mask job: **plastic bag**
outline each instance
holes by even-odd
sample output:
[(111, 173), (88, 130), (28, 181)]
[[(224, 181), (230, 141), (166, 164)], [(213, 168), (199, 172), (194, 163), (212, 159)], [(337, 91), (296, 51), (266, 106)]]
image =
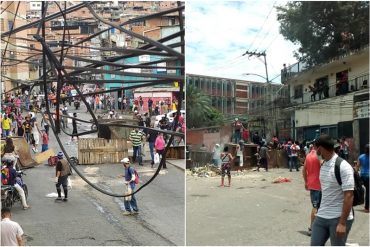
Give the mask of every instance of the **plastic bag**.
[(67, 186), (68, 190), (71, 190), (72, 188), (72, 183), (70, 178), (68, 176), (67, 181)]
[(154, 164), (159, 164), (160, 162), (160, 157), (158, 153), (155, 153), (154, 158)]
[[(126, 184), (126, 188), (124, 194), (124, 195), (128, 195), (132, 193), (131, 186), (130, 188), (129, 184)], [(125, 199), (123, 200), (127, 201), (131, 201), (132, 196), (128, 196), (123, 198)]]

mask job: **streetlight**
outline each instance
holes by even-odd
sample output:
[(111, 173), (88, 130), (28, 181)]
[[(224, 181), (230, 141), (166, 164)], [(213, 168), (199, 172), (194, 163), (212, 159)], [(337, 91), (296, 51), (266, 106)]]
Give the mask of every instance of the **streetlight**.
[(264, 79), (264, 81), (265, 79), (267, 83), (272, 83), (272, 81), (273, 80), (280, 76), (280, 74), (279, 74), (272, 79), (272, 80), (268, 80), (267, 78), (261, 75), (253, 73), (244, 73), (241, 75), (249, 76), (247, 75), (252, 75), (257, 76)]
[(253, 73), (245, 73), (241, 74), (247, 76), (249, 75), (252, 75), (257, 76), (264, 79), (264, 81), (265, 79), (267, 83), (270, 83), (272, 81), (267, 81), (269, 80), (265, 77), (261, 75)]

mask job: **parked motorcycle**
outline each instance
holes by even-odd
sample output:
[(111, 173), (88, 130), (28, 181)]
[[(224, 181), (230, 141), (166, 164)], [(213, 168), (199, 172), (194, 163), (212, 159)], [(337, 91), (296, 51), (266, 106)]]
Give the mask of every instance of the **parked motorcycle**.
[[(2, 207), (6, 207), (10, 208), (17, 202), (21, 202), (21, 198), (18, 192), (14, 186), (10, 185), (1, 185), (1, 203)], [(21, 171), (18, 171), (16, 181), (17, 179), (17, 183), (21, 185), (24, 191), (26, 199), (28, 198), (28, 189), (27, 185), (23, 182), (22, 176), (27, 174)]]

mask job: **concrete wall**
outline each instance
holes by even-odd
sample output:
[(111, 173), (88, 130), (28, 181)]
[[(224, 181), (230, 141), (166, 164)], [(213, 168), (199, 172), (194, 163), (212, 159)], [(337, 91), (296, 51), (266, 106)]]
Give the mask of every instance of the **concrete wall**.
[(336, 124), (339, 122), (348, 121), (352, 121), (353, 117), (353, 94), (348, 95), (340, 96), (319, 101), (314, 104), (309, 105), (305, 108), (296, 110), (295, 113), (296, 127), (301, 127), (315, 125), (327, 125)]
[(186, 141), (187, 145), (200, 145), (204, 144), (207, 148), (211, 152), (216, 143), (221, 144), (222, 147), (224, 143), (229, 143), (231, 138), (232, 133), (232, 129), (231, 126), (226, 125), (219, 129), (218, 131), (210, 132), (209, 131), (204, 129), (200, 130), (197, 130), (187, 129), (186, 136)]

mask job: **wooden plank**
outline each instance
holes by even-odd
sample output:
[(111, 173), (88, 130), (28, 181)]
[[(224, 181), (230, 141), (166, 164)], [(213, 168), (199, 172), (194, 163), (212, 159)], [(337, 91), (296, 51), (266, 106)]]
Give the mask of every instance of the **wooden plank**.
[(127, 156), (128, 152), (127, 145), (127, 141), (124, 139), (116, 139), (106, 140), (102, 138), (84, 138), (80, 143), (79, 148), (79, 152), (81, 164), (92, 164), (115, 163), (119, 163), (122, 158), (123, 157)]
[(50, 149), (41, 153), (36, 154), (34, 160), (39, 164), (40, 164), (48, 160), (50, 156), (55, 156), (55, 153), (53, 149)]

